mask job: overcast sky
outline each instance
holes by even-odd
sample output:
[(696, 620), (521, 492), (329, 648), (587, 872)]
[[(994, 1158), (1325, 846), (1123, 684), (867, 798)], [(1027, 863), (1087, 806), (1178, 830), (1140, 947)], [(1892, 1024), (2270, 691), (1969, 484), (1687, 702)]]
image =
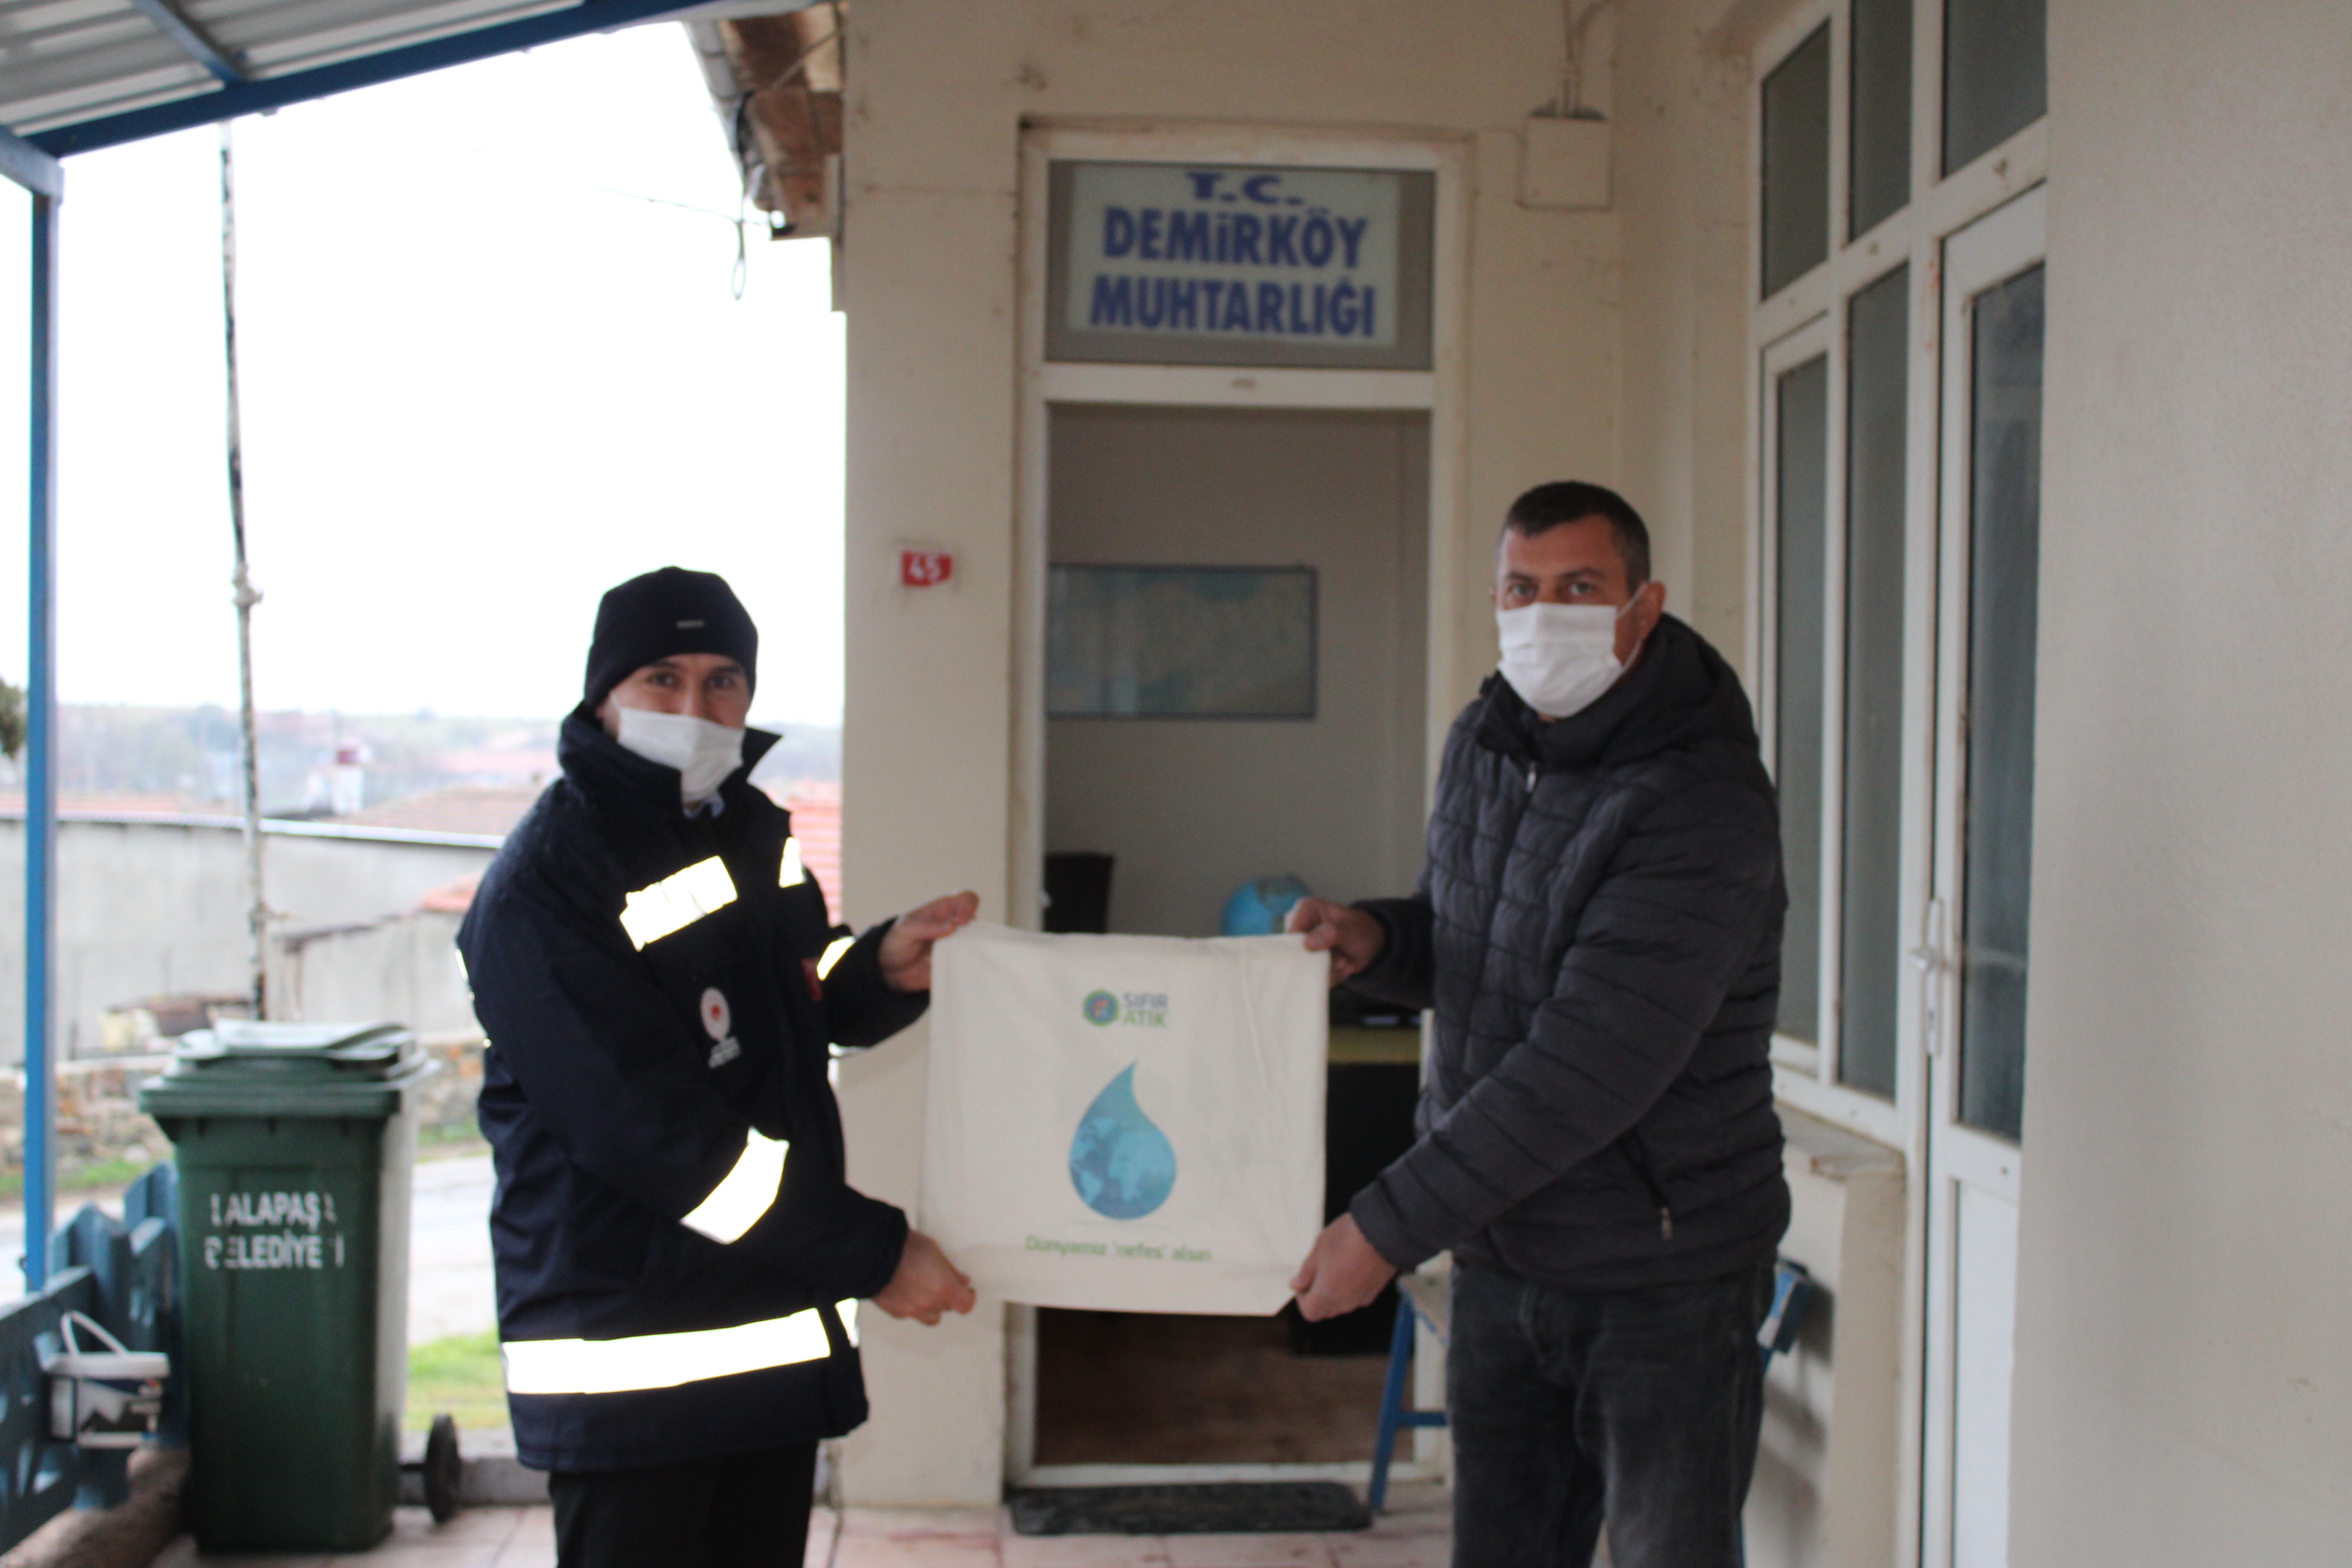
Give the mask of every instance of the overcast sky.
[[(253, 577), (268, 597), (256, 613), (257, 693), (264, 708), (553, 717), (573, 704), (597, 594), (625, 576), (668, 563), (725, 572), (762, 630), (759, 718), (834, 723), (840, 708), (842, 343), (823, 242), (751, 240), (746, 297), (730, 297), (736, 235), (720, 218), (630, 198), (644, 195), (734, 214), (738, 181), (682, 27), (666, 23), (568, 43), (236, 121), (247, 506)], [(68, 702), (235, 703), (237, 689), (223, 434), (216, 131), (208, 128), (67, 162), (58, 690)], [(0, 196), (0, 677), (24, 676), (24, 205)]]

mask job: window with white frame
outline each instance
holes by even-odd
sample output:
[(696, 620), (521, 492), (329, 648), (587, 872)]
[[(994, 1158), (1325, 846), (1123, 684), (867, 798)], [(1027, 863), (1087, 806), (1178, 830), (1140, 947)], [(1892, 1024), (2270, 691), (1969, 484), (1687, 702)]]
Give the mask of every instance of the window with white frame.
[(2044, 0), (1814, 0), (1766, 37), (1755, 53), (1752, 326), (1759, 473), (1752, 653), (1768, 757), (1780, 788), (1790, 900), (1776, 1062), (1787, 1098), (1901, 1143), (1915, 1098), (1917, 988), (1908, 965), (1925, 906), (1931, 823), (1937, 261), (1944, 238), (2041, 181), (2046, 96)]

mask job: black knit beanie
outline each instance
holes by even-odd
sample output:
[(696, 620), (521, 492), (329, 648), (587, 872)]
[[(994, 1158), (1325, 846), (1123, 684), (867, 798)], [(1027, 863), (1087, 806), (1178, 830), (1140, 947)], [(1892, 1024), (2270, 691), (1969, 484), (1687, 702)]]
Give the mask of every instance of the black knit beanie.
[(700, 653), (727, 655), (742, 666), (748, 685), (755, 684), (758, 634), (751, 619), (726, 581), (718, 574), (669, 566), (640, 575), (609, 590), (601, 599), (586, 667), (583, 701), (592, 710), (599, 706), (616, 685), (641, 668), (674, 655)]

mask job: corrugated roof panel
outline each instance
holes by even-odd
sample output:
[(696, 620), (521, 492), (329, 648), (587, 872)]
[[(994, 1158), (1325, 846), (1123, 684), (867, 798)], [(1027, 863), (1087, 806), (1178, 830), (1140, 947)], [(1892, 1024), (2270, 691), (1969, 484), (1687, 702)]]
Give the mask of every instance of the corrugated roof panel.
[(192, 89), (211, 79), (207, 73), (125, 0), (46, 0), (32, 5), (10, 0), (0, 4), (0, 121), (16, 124), (35, 103), (49, 113), (68, 112), (77, 101), (110, 102), (124, 96), (177, 85)]
[(305, 4), (275, 8), (292, 15), (274, 19), (299, 25), (271, 29), (269, 35), (249, 43), (236, 42), (235, 32), (225, 41), (240, 49), (266, 78), (464, 32), (492, 24), (569, 8), (573, 0), (450, 0), (442, 4), (421, 5), (395, 0), (311, 0)]
[[(126, 0), (0, 0), (0, 123), (22, 134), (212, 91), (217, 85), (213, 77)], [(489, 25), (569, 8), (571, 0), (185, 0), (180, 9), (222, 48), (243, 58), (256, 78), (267, 79), (467, 32)]]

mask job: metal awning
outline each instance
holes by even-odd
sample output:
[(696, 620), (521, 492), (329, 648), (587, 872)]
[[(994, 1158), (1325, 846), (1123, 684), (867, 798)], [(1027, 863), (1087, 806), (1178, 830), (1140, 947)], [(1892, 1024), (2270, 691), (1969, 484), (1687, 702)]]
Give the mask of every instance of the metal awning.
[(54, 1181), (53, 981), (58, 797), (55, 652), (58, 362), (58, 262), (65, 157), (663, 16), (738, 16), (794, 10), (808, 0), (729, 0), (698, 7), (672, 0), (0, 0), (0, 176), (31, 196), (27, 553), (29, 586), (25, 752), (25, 1279), (36, 1290), (47, 1278)]
[[(697, 7), (678, 0), (0, 0), (0, 125), (56, 157), (125, 142), (674, 14), (723, 15), (754, 6)], [(760, 11), (792, 10), (796, 0), (766, 0)]]

